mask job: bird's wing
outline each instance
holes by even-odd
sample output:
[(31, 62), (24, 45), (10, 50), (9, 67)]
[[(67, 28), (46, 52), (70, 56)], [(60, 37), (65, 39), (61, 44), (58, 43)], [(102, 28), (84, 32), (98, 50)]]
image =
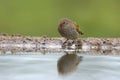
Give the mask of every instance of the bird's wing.
[(74, 25), (76, 29), (79, 34), (83, 35), (83, 33), (80, 29), (79, 25), (75, 22), (73, 22)]

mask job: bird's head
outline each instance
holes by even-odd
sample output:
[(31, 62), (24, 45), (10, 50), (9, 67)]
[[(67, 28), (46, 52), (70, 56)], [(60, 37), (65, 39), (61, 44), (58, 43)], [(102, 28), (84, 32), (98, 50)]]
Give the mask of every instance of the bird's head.
[(71, 24), (71, 21), (65, 18), (64, 18), (59, 21), (59, 25), (60, 27), (64, 27), (68, 25), (70, 22)]

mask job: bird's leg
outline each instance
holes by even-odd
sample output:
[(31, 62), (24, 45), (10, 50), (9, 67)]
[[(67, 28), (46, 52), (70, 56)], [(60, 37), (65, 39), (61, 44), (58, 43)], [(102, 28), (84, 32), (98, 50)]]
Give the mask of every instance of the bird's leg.
[(67, 44), (67, 41), (70, 39), (67, 39), (63, 44), (63, 46), (66, 42)]
[(73, 42), (71, 43), (76, 45), (77, 43), (77, 39), (75, 39), (72, 41)]
[(72, 42), (72, 44), (76, 45), (75, 46), (75, 53), (77, 53), (78, 45), (78, 39), (74, 39)]
[(68, 39), (62, 44), (62, 48), (66, 47), (65, 46), (65, 45), (69, 39)]
[(73, 40), (72, 43), (73, 45), (75, 42), (75, 40)]
[(80, 39), (76, 39), (75, 41), (75, 45), (77, 49), (82, 49), (82, 41)]
[(78, 49), (78, 46), (77, 39), (74, 40), (75, 45), (75, 49)]

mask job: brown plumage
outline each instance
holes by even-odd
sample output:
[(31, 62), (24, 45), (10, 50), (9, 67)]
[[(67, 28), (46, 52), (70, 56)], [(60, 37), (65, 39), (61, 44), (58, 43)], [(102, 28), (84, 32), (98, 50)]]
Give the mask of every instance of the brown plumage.
[(71, 21), (71, 20), (64, 18), (59, 21), (58, 30), (61, 35), (62, 36), (66, 38), (68, 41), (68, 39), (75, 40), (79, 37), (80, 33), (82, 36), (83, 32), (80, 31), (80, 27), (74, 22)]

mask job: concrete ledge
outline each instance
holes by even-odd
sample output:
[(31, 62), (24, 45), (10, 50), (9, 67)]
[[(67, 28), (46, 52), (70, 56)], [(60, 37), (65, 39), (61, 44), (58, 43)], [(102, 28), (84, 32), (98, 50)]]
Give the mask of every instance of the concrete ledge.
[(5, 35), (1, 35), (0, 38), (0, 52), (3, 53), (9, 53), (26, 52), (37, 52), (46, 53), (53, 52), (51, 53), (65, 51), (69, 50), (67, 51), (73, 50), (73, 51), (77, 49), (77, 51), (84, 51), (82, 52), (89, 51), (93, 51), (102, 53), (106, 54), (104, 53), (111, 53), (115, 52), (120, 53), (120, 38), (91, 38), (93, 37), (87, 38), (81, 38), (77, 40), (77, 44), (73, 43), (72, 42), (74, 41), (70, 40), (63, 46), (62, 47), (63, 42), (67, 39), (62, 38), (52, 37), (52, 38), (44, 36), (40, 37), (23, 36), (19, 35), (10, 35), (12, 36)]

